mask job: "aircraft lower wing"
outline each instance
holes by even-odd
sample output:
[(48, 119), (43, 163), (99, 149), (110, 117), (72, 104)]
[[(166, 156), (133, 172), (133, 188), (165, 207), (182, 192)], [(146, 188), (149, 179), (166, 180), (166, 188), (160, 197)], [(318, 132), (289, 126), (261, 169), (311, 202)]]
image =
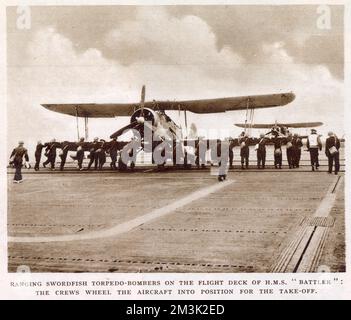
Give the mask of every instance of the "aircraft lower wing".
[[(249, 126), (252, 128), (257, 129), (270, 129), (275, 126), (281, 127), (294, 128), (308, 128), (317, 127), (323, 125), (323, 123), (321, 122), (307, 122), (303, 123), (281, 123), (261, 124), (254, 124)], [(249, 125), (241, 124), (234, 124), (237, 126), (243, 128), (248, 127)]]
[[(253, 109), (283, 106), (291, 102), (295, 99), (295, 95), (292, 93), (283, 93), (281, 94), (277, 94), (259, 95), (236, 97), (213, 99), (194, 100), (182, 101), (159, 101), (145, 102), (144, 107), (156, 110), (186, 110), (195, 113), (217, 113), (235, 110), (245, 110), (248, 108)], [(83, 117), (104, 118), (120, 116), (131, 116), (139, 107), (139, 103), (121, 104), (81, 104), (42, 104), (42, 106), (49, 110), (73, 116)]]

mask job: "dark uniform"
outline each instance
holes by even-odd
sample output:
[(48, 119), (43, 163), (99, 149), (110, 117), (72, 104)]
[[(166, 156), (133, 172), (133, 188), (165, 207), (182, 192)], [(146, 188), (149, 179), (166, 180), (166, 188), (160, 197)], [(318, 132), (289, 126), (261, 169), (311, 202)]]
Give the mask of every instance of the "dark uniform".
[(333, 164), (335, 161), (335, 174), (339, 174), (338, 173), (340, 169), (339, 155), (340, 143), (339, 139), (334, 135), (330, 135), (326, 140), (326, 142), (325, 153), (328, 158), (328, 172), (332, 174)]
[(77, 145), (76, 159), (78, 163), (78, 166), (79, 170), (83, 170), (84, 151), (84, 138), (81, 138)]
[(279, 166), (279, 169), (281, 169), (282, 163), (282, 156), (281, 141), (282, 140), (277, 137), (276, 136), (273, 140), (274, 144), (274, 163), (276, 170)]
[(116, 139), (112, 139), (114, 140), (110, 141), (110, 146), (109, 151), (111, 159), (111, 165), (110, 163), (111, 168), (115, 170), (117, 169), (116, 165), (117, 159), (118, 147), (118, 143)]
[(69, 149), (69, 144), (67, 143), (63, 143), (62, 147), (62, 151), (59, 156), (61, 158), (60, 169), (62, 171), (63, 171), (66, 161)]
[(266, 168), (265, 167), (266, 155), (266, 139), (263, 137), (262, 136), (259, 142), (258, 141), (257, 150), (257, 167), (260, 169), (262, 165), (262, 169)]
[[(134, 152), (134, 141), (132, 140), (128, 145), (124, 146), (122, 150), (118, 153), (120, 154), (118, 161), (118, 167), (120, 171), (124, 171), (128, 169), (128, 161), (126, 164), (125, 161), (127, 159), (123, 159), (123, 158), (122, 154), (127, 153), (130, 160), (130, 167), (132, 171), (134, 170), (136, 161), (136, 152)], [(136, 140), (135, 143), (137, 143)]]
[(299, 165), (301, 157), (301, 149), (303, 145), (302, 141), (301, 140), (298, 136), (294, 136), (292, 140), (293, 156), (293, 167), (295, 168), (299, 168)]
[(229, 162), (231, 170), (233, 168), (234, 156), (234, 152), (233, 148), (235, 147), (235, 142), (232, 138), (230, 141), (229, 148)]
[(44, 167), (48, 164), (50, 163), (52, 171), (53, 170), (55, 169), (56, 153), (57, 154), (56, 150), (58, 146), (59, 145), (55, 142), (50, 142), (47, 146), (45, 150), (45, 154), (47, 157), (47, 159), (43, 164)]
[(41, 142), (37, 144), (35, 152), (35, 164), (34, 168), (36, 172), (37, 170), (38, 172), (40, 163), (42, 152), (42, 148), (43, 150), (44, 146)]
[(246, 169), (248, 169), (249, 163), (249, 139), (248, 137), (244, 137), (239, 140), (240, 148), (241, 164), (241, 168), (244, 169), (244, 162), (245, 164)]
[(286, 150), (288, 165), (289, 165), (289, 169), (291, 169), (293, 168), (294, 158), (294, 153), (292, 141), (292, 137), (290, 134), (287, 138)]
[(99, 147), (99, 143), (98, 141), (94, 141), (91, 146), (90, 149), (90, 155), (89, 153), (90, 160), (87, 169), (88, 171), (94, 162), (94, 166), (95, 170), (98, 168), (98, 164), (99, 160), (98, 155), (96, 151), (97, 151)]
[(198, 167), (205, 167), (206, 161), (207, 144), (207, 140), (199, 139), (196, 146), (195, 153), (196, 158), (195, 163), (197, 166)]
[(78, 163), (78, 167), (80, 171), (81, 170), (83, 169), (82, 165), (83, 165), (84, 154), (84, 150), (82, 146), (78, 146), (76, 155), (76, 159)]
[(102, 170), (103, 166), (106, 162), (106, 157), (105, 142), (104, 140), (100, 140), (101, 144), (100, 148), (96, 151), (96, 155), (98, 159), (98, 164), (99, 170)]
[(11, 154), (12, 161), (15, 168), (14, 182), (16, 182), (18, 183), (22, 181), (22, 175), (21, 171), (23, 163), (23, 157), (26, 159), (24, 160), (28, 162), (29, 160), (27, 149), (23, 147), (23, 144), (20, 144), (17, 148), (13, 149), (13, 150)]

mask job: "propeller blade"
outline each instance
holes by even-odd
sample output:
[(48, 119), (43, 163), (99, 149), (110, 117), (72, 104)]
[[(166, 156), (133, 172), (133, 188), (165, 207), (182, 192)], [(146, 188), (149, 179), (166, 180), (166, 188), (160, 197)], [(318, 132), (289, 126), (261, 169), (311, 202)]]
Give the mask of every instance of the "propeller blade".
[(135, 121), (133, 122), (128, 125), (124, 127), (123, 127), (111, 135), (110, 136), (111, 139), (117, 138), (121, 135), (127, 130), (138, 128), (137, 127), (141, 124), (137, 121)]
[(140, 105), (141, 111), (140, 115), (143, 116), (144, 114), (145, 97), (145, 85), (143, 85), (142, 88), (141, 94), (141, 98)]

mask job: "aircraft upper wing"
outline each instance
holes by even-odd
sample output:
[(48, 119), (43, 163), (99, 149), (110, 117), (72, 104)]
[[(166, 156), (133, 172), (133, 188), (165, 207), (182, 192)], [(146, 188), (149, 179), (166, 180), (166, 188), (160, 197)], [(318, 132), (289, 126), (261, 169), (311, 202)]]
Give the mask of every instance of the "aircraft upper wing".
[(308, 128), (317, 127), (323, 125), (323, 123), (321, 122), (307, 122), (303, 123), (287, 123), (284, 125), (283, 123), (283, 126), (285, 126), (289, 128)]
[[(156, 110), (185, 110), (196, 113), (217, 113), (235, 110), (245, 110), (248, 106), (252, 109), (261, 108), (265, 108), (283, 106), (291, 102), (295, 99), (295, 95), (292, 93), (283, 93), (281, 94), (258, 95), (213, 99), (192, 100), (184, 101), (157, 101), (145, 102), (144, 107)], [(103, 118), (121, 116), (131, 116), (135, 110), (139, 108), (139, 103), (119, 104), (81, 104), (42, 104), (42, 106), (49, 110), (73, 116)]]
[[(276, 125), (281, 127), (281, 126), (289, 128), (308, 128), (317, 127), (323, 125), (323, 123), (321, 122), (306, 122), (304, 123), (281, 123), (261, 124), (254, 124), (250, 126), (251, 128), (260, 129), (270, 129)], [(234, 124), (237, 126), (243, 128), (247, 127), (250, 125), (240, 124)]]
[(245, 124), (236, 124), (234, 125), (241, 128), (250, 127), (256, 129), (270, 129), (276, 124), (251, 124), (253, 125)]

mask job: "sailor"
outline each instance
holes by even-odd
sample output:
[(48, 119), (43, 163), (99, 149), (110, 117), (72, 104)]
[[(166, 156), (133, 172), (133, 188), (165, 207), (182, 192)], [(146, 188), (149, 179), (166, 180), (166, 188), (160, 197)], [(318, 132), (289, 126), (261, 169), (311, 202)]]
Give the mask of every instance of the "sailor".
[(99, 139), (96, 137), (92, 143), (90, 147), (90, 152), (89, 156), (90, 160), (87, 169), (88, 171), (94, 162), (94, 167), (96, 171), (98, 167), (98, 160), (99, 162), (98, 156), (96, 152), (98, 150), (99, 146)]
[(286, 149), (287, 159), (289, 167), (290, 170), (291, 168), (292, 170), (294, 161), (293, 152), (293, 145), (292, 143), (293, 137), (291, 133), (289, 133), (287, 137)]
[(333, 164), (334, 162), (335, 164), (335, 175), (337, 175), (340, 169), (339, 156), (340, 142), (338, 138), (333, 132), (329, 132), (328, 134), (328, 138), (326, 140), (325, 153), (328, 158), (328, 173), (332, 174)]
[(37, 170), (38, 172), (40, 163), (42, 152), (42, 150), (44, 146), (40, 140), (37, 143), (37, 144), (35, 152), (35, 164), (34, 168), (36, 172)]
[(29, 168), (29, 160), (28, 153), (26, 148), (24, 148), (24, 142), (19, 140), (18, 147), (14, 149), (13, 150), (10, 157), (10, 163), (14, 163), (13, 164), (15, 168), (14, 183), (20, 183), (23, 181), (21, 172), (23, 163), (23, 158), (25, 158), (26, 163), (26, 167)]
[(82, 148), (85, 142), (85, 138), (83, 137), (82, 137), (78, 140), (80, 141), (76, 144), (79, 146), (82, 146)]
[(60, 159), (61, 157), (60, 167), (60, 171), (63, 171), (66, 161), (69, 149), (69, 142), (63, 142), (62, 145), (62, 149), (59, 154)]
[(118, 146), (117, 138), (113, 138), (110, 142), (109, 152), (111, 159), (111, 163), (110, 165), (113, 170), (115, 170), (117, 169), (116, 164), (117, 160)]
[(233, 167), (234, 157), (234, 150), (233, 150), (235, 146), (235, 141), (234, 139), (230, 137), (229, 140), (229, 161), (230, 169), (231, 169), (235, 168)]
[(272, 134), (274, 136), (278, 136), (280, 132), (280, 127), (276, 125), (274, 125), (271, 130), (272, 131), (268, 132), (268, 134)]
[(83, 169), (84, 152), (83, 146), (79, 145), (78, 144), (76, 155), (76, 159), (78, 163), (78, 168), (81, 172)]
[(286, 135), (289, 134), (289, 131), (287, 127), (283, 126), (280, 127), (280, 132), (282, 135)]
[(77, 160), (78, 164), (77, 166), (80, 171), (84, 170), (83, 169), (84, 151), (84, 146), (85, 140), (82, 136), (77, 144), (77, 151), (75, 156), (70, 156), (73, 158), (71, 159)]
[(297, 133), (296, 132), (293, 136), (292, 142), (293, 154), (293, 167), (295, 168), (299, 168), (299, 165), (301, 157), (301, 149), (303, 145), (302, 141), (299, 137)]
[(311, 133), (308, 137), (307, 142), (307, 149), (308, 149), (310, 153), (310, 157), (311, 161), (312, 171), (315, 171), (315, 169), (318, 169), (319, 165), (318, 157), (319, 155), (319, 149), (321, 152), (322, 148), (322, 144), (319, 136), (317, 133), (316, 129), (311, 129)]
[(240, 138), (239, 142), (240, 146), (241, 165), (241, 169), (244, 169), (244, 165), (245, 163), (245, 168), (248, 169), (249, 163), (249, 138), (247, 134), (245, 134), (244, 137)]
[(277, 168), (281, 169), (282, 165), (282, 153), (281, 144), (281, 140), (278, 136), (278, 132), (277, 134), (275, 134), (273, 138), (274, 148), (274, 165), (277, 170)]
[(106, 149), (105, 151), (106, 145), (106, 141), (104, 139), (100, 139), (100, 147), (101, 148), (97, 149), (96, 153), (98, 160), (98, 166), (99, 170), (102, 170), (103, 166), (106, 162)]
[(257, 152), (257, 165), (258, 169), (259, 169), (262, 167), (263, 170), (265, 168), (266, 154), (266, 145), (265, 147), (266, 141), (265, 136), (262, 132), (260, 135), (260, 139), (255, 148)]
[(50, 163), (51, 165), (51, 170), (55, 170), (56, 152), (56, 150), (58, 146), (55, 139), (52, 139), (49, 144), (47, 144), (45, 151), (45, 155), (47, 156), (47, 160), (43, 163), (44, 169), (46, 166), (46, 165)]
[(197, 142), (195, 150), (195, 154), (196, 158), (195, 163), (196, 164), (198, 168), (205, 168), (206, 160), (207, 144), (207, 140), (204, 139), (204, 137), (199, 137), (198, 141)]

